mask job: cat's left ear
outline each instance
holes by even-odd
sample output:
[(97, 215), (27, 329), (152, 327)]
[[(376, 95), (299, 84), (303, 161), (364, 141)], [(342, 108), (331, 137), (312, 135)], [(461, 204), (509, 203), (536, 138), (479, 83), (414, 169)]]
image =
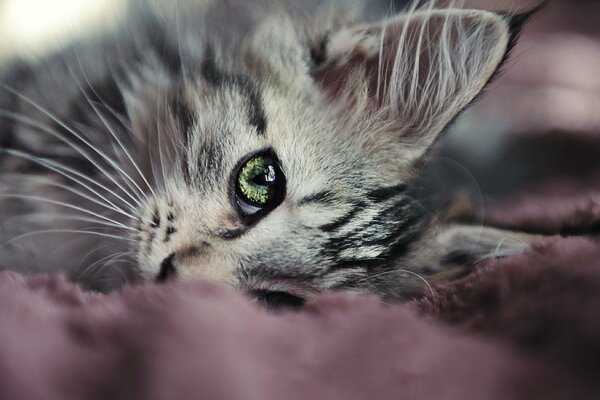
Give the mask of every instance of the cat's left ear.
[(425, 154), (440, 133), (483, 89), (505, 59), (526, 17), (515, 18), (486, 11), (454, 9), (416, 11), (378, 23), (343, 28), (330, 34), (314, 52), (316, 64), (312, 76), (342, 113), (351, 118), (370, 119), (381, 130), (393, 131), (395, 141), (405, 149), (403, 159), (413, 162)]

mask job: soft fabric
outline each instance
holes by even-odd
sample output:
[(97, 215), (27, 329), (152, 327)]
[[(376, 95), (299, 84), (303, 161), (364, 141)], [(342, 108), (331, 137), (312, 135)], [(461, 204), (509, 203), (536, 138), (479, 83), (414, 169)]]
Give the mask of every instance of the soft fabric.
[[(534, 162), (541, 166), (516, 193), (486, 199), (486, 223), (548, 235), (523, 254), (482, 264), (467, 278), (432, 288), (424, 297), (402, 305), (386, 305), (376, 299), (330, 295), (312, 300), (303, 310), (272, 315), (238, 293), (203, 282), (175, 282), (162, 285), (133, 286), (107, 295), (86, 293), (59, 277), (23, 277), (13, 273), (0, 273), (0, 399), (278, 399), (600, 399), (600, 152), (600, 126), (598, 118), (599, 58), (590, 56), (600, 47), (596, 25), (585, 24), (594, 13), (581, 11), (587, 2), (557, 2), (535, 25), (516, 52), (520, 67), (509, 69), (475, 109), (483, 131), (514, 135), (524, 158), (543, 155)], [(543, 23), (555, 31), (557, 18), (570, 33), (546, 35)], [(580, 63), (568, 64), (569, 60), (585, 60)]]
[[(162, 286), (133, 287), (105, 296), (87, 294), (58, 278), (25, 279), (9, 272), (0, 276), (0, 397), (8, 399), (371, 399), (509, 399), (592, 398), (600, 392), (597, 385), (600, 327), (597, 316), (600, 274), (583, 264), (576, 272), (554, 271), (558, 278), (570, 277), (569, 283), (556, 285), (552, 279), (535, 280), (542, 275), (536, 267), (526, 279), (520, 272), (526, 266), (516, 261), (490, 268), (465, 282), (439, 291), (432, 303), (420, 303), (422, 309), (491, 333), (492, 338), (466, 333), (465, 329), (454, 329), (418, 315), (414, 305), (386, 306), (376, 300), (327, 296), (312, 302), (302, 311), (273, 316), (259, 309), (239, 295), (206, 283), (175, 283)], [(568, 245), (585, 259), (585, 251), (598, 258), (584, 242), (573, 242)], [(539, 254), (540, 248), (530, 256), (543, 264), (545, 256)], [(513, 343), (528, 349), (520, 352)]]

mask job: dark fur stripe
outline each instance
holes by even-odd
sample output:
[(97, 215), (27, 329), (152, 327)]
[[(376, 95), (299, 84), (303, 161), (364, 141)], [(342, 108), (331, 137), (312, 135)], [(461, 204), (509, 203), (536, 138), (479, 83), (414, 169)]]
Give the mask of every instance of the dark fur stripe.
[[(189, 148), (190, 139), (195, 122), (195, 116), (193, 111), (181, 96), (182, 89), (180, 89), (172, 96), (169, 108), (178, 123), (181, 134), (183, 145), (186, 150)], [(181, 170), (185, 183), (189, 185), (192, 181), (189, 170), (189, 165), (188, 152), (183, 150), (183, 156), (181, 162)]]
[[(0, 83), (10, 86), (17, 90), (19, 85), (22, 85), (30, 80), (33, 72), (31, 67), (24, 62), (13, 65), (4, 76), (1, 77)], [(5, 117), (0, 116), (0, 148), (10, 148), (14, 147), (16, 140), (15, 132), (16, 130), (16, 119)], [(5, 111), (19, 112), (19, 101), (18, 96), (1, 87), (0, 88), (0, 108)], [(4, 161), (5, 157), (3, 155), (0, 159), (0, 168)]]
[(257, 131), (260, 135), (264, 135), (266, 131), (267, 124), (265, 114), (262, 105), (262, 101), (259, 94), (257, 90), (252, 90), (248, 92), (250, 104), (249, 103), (250, 111), (250, 123), (256, 127)]
[(365, 203), (360, 203), (353, 206), (350, 211), (341, 217), (331, 223), (323, 225), (319, 227), (322, 231), (330, 233), (338, 230), (353, 221), (354, 217), (365, 208)]
[[(372, 246), (380, 246), (384, 247), (397, 246), (399, 245), (403, 247), (413, 242), (415, 234), (421, 229), (422, 216), (416, 213), (409, 216), (400, 222), (390, 234), (386, 238), (380, 239), (376, 239), (365, 242), (363, 245)], [(404, 242), (404, 245), (400, 244)]]
[(214, 176), (225, 176), (228, 170), (224, 158), (224, 151), (220, 143), (213, 141), (206, 143), (199, 149), (196, 162), (198, 170), (204, 172), (201, 174), (197, 174), (193, 177), (193, 181), (199, 188), (207, 185), (214, 185)]
[(262, 105), (262, 101), (259, 89), (248, 76), (242, 75), (236, 75), (220, 70), (216, 64), (213, 51), (209, 48), (206, 53), (201, 72), (204, 79), (211, 84), (217, 86), (234, 86), (239, 88), (248, 98), (248, 117), (251, 125), (255, 127), (259, 135), (265, 135), (267, 124), (265, 113)]
[(154, 53), (158, 58), (162, 65), (167, 69), (169, 73), (175, 76), (181, 75), (183, 68), (183, 61), (180, 54), (179, 48), (177, 43), (171, 43), (168, 31), (159, 23), (153, 23), (145, 27), (145, 37), (149, 38), (148, 43), (154, 50)]
[(301, 206), (309, 204), (319, 203), (326, 204), (332, 201), (334, 196), (332, 192), (327, 190), (324, 190), (305, 197), (300, 200), (298, 204)]
[[(358, 267), (367, 269), (392, 264), (394, 260), (406, 253), (410, 244), (415, 242), (421, 234), (428, 221), (426, 211), (409, 198), (403, 198), (395, 204), (382, 211), (374, 220), (381, 221), (381, 229), (386, 232), (385, 237), (369, 240), (369, 237), (361, 236), (360, 228), (349, 233), (342, 237), (332, 238), (325, 247), (324, 256), (331, 258), (335, 264), (328, 269), (326, 273), (331, 273), (341, 269)], [(340, 253), (347, 249), (365, 247), (380, 246), (388, 249), (383, 256), (365, 259), (353, 258), (341, 258)]]
[(367, 194), (367, 198), (375, 202), (382, 202), (404, 193), (407, 189), (406, 184), (399, 184), (394, 186), (386, 187), (379, 188), (372, 191)]

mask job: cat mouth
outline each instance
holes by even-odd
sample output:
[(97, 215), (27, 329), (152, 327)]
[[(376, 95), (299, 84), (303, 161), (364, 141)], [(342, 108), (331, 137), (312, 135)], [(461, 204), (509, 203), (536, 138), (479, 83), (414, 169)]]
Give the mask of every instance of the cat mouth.
[(252, 290), (248, 294), (259, 303), (264, 306), (269, 310), (273, 311), (290, 310), (296, 310), (302, 308), (307, 301), (303, 298), (287, 292), (280, 291), (258, 290)]

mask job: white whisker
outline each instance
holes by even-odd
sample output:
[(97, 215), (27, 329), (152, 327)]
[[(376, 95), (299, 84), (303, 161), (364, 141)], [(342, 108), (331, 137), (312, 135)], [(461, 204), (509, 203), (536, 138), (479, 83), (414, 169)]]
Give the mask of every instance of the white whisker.
[(18, 176), (25, 177), (31, 181), (37, 181), (45, 185), (46, 185), (58, 188), (87, 200), (104, 208), (115, 212), (125, 216), (132, 219), (138, 219), (131, 214), (127, 213), (122, 210), (104, 202), (104, 201), (108, 201), (102, 197), (99, 199), (91, 196), (73, 187), (64, 184), (58, 183), (49, 178), (38, 176), (34, 176), (23, 174), (11, 174), (11, 176)]
[(137, 232), (135, 229), (122, 225), (117, 221), (111, 220), (111, 222), (91, 217), (86, 217), (73, 214), (61, 214), (41, 212), (33, 212), (27, 214), (14, 216), (4, 220), (0, 225), (0, 226), (11, 223), (16, 220), (27, 220), (32, 219), (36, 222), (43, 218), (54, 221), (64, 221), (68, 220), (86, 222), (90, 222), (107, 227), (110, 227), (121, 230), (127, 230)]
[(77, 279), (81, 279), (87, 275), (92, 273), (95, 270), (101, 267), (105, 267), (109, 265), (109, 263), (113, 262), (117, 260), (120, 260), (124, 258), (133, 256), (135, 254), (132, 252), (119, 252), (102, 258), (98, 260), (91, 264), (78, 274)]
[[(127, 205), (131, 211), (135, 211), (135, 207), (130, 203), (124, 199), (117, 193), (82, 173), (53, 160), (46, 159), (13, 149), (0, 149), (0, 152), (5, 152), (14, 156), (26, 159), (51, 170), (80, 185), (96, 195), (103, 199), (108, 203), (124, 212), (122, 208), (114, 204), (103, 196), (98, 193), (88, 185), (84, 183), (80, 180), (71, 176), (74, 175), (104, 190)], [(138, 219), (130, 214), (128, 214), (131, 218)]]
[(28, 238), (32, 236), (47, 234), (64, 233), (71, 234), (75, 234), (92, 235), (106, 238), (117, 239), (122, 241), (135, 243), (132, 239), (125, 237), (117, 235), (100, 232), (85, 230), (86, 229), (94, 229), (92, 228), (85, 228), (80, 230), (74, 229), (56, 229), (38, 230), (26, 233), (13, 237), (7, 241), (0, 244), (0, 245), (4, 246), (13, 242), (16, 241)]
[(434, 302), (436, 302), (436, 294), (433, 288), (425, 278), (421, 275), (415, 272), (403, 269), (394, 269), (396, 270), (387, 271), (377, 274), (372, 275), (357, 281), (356, 284), (364, 282), (368, 282), (368, 281), (382, 276), (395, 274), (400, 273), (405, 273), (416, 277), (424, 282), (431, 294)]
[[(132, 178), (110, 157), (87, 140), (82, 136), (59, 119), (46, 109), (34, 101), (9, 87), (1, 83), (0, 86), (7, 90), (32, 106), (52, 120), (87, 146), (102, 158), (123, 177), (137, 186)], [(60, 139), (64, 140), (64, 137), (57, 132), (50, 130), (46, 130), (47, 132)], [(140, 205), (139, 198), (135, 198), (127, 191), (122, 188), (120, 188), (130, 195), (130, 197)], [(78, 146), (76, 146), (70, 141), (66, 140), (65, 142), (78, 151)], [(87, 154), (83, 152), (82, 155), (87, 156), (88, 160), (93, 161)], [(104, 172), (104, 170), (95, 163), (93, 164)], [(106, 176), (110, 176), (107, 172)]]
[(107, 217), (82, 207), (67, 203), (55, 200), (48, 199), (37, 196), (26, 195), (12, 194), (0, 194), (0, 198), (12, 198), (24, 200), (30, 200), (48, 203), (82, 212), (86, 214), (91, 215), (105, 221), (116, 223), (124, 228), (130, 228), (125, 225), (111, 219)]
[[(71, 71), (69, 71), (79, 89), (89, 104), (100, 119), (111, 135), (112, 137), (117, 143), (139, 175), (153, 195), (156, 196), (152, 188), (136, 162), (118, 137), (118, 136), (108, 122), (94, 104)], [(96, 91), (88, 79), (84, 71), (80, 60), (77, 54), (75, 54), (79, 67), (87, 84), (98, 98), (102, 100), (100, 96)], [(134, 181), (132, 181), (136, 187), (142, 194), (147, 199), (145, 194)]]
[(110, 247), (112, 246), (110, 244), (106, 244), (101, 246), (95, 247), (93, 248), (84, 255), (80, 261), (78, 266), (82, 268), (82, 264), (86, 261), (88, 257), (91, 257), (94, 253)]
[(57, 138), (75, 150), (101, 172), (135, 203), (140, 207), (142, 206), (139, 198), (135, 197), (126, 189), (104, 168), (86, 152), (83, 149), (72, 142), (58, 132), (50, 128), (49, 127), (21, 114), (0, 110), (0, 116), (10, 117), (22, 123), (32, 126)]

